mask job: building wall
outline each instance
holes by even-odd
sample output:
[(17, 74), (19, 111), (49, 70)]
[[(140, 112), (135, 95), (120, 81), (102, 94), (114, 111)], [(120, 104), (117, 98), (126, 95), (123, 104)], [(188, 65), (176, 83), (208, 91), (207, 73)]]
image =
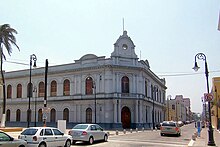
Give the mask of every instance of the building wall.
[(219, 128), (220, 126), (220, 77), (214, 77), (212, 80), (212, 86), (213, 84), (212, 90), (214, 99), (211, 103), (211, 110), (212, 124), (215, 128)]
[[(92, 108), (92, 122), (95, 123), (95, 115), (96, 117), (96, 122), (107, 128), (122, 128), (125, 124), (123, 121), (127, 115), (122, 116), (124, 108), (128, 108), (130, 116), (129, 128), (140, 127), (153, 127), (152, 113), (154, 110), (154, 121), (155, 125), (165, 119), (164, 113), (166, 92), (165, 79), (161, 79), (151, 71), (148, 61), (138, 60), (137, 56), (135, 53), (135, 47), (132, 41), (126, 31), (119, 38), (114, 45), (114, 50), (109, 59), (104, 56), (97, 57), (95, 54), (86, 54), (74, 63), (53, 66), (49, 66), (48, 70), (47, 89), (47, 107), (48, 109), (46, 122), (50, 125), (54, 124), (50, 119), (52, 115), (51, 109), (55, 109), (56, 113), (55, 117), (55, 121), (63, 119), (63, 112), (66, 107), (69, 111), (69, 120), (68, 125), (73, 126), (74, 124), (86, 122), (86, 112), (87, 108)], [(21, 71), (5, 72), (6, 86), (11, 85), (12, 87), (12, 98), (7, 99), (6, 110), (10, 111), (10, 116), (8, 116), (8, 125), (14, 125), (18, 124), (16, 118), (17, 110), (20, 109), (21, 113), (20, 123), (27, 123), (28, 97), (28, 90), (27, 86), (29, 82), (30, 74), (29, 70), (19, 70)], [(31, 82), (36, 90), (30, 99), (31, 115), (31, 123), (35, 122), (35, 113), (37, 125), (41, 124), (38, 120), (38, 116), (43, 114), (38, 113), (39, 109), (44, 109), (44, 97), (39, 96), (39, 83), (45, 81), (44, 68), (38, 68), (36, 69), (32, 69)], [(95, 87), (90, 95), (86, 94), (86, 80), (88, 77), (92, 78)], [(70, 81), (70, 96), (63, 96), (63, 83), (66, 78)], [(122, 93), (122, 77), (128, 77), (129, 81), (129, 93)], [(57, 96), (51, 96), (51, 82), (56, 80), (57, 86)], [(17, 98), (17, 85), (22, 84), (22, 98)], [(128, 48), (122, 48), (126, 44)], [(96, 106), (96, 114), (95, 111), (95, 104)]]

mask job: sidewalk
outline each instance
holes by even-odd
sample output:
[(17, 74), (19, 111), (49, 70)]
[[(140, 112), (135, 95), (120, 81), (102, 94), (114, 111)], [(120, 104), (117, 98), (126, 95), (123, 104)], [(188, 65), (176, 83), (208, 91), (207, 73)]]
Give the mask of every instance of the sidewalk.
[[(204, 147), (208, 147), (207, 142), (208, 144), (208, 128), (206, 127), (207, 128), (203, 128), (201, 132), (200, 137), (197, 137), (195, 141), (192, 140), (191, 145), (188, 146)], [(213, 131), (214, 141), (217, 147), (220, 147), (220, 133), (217, 129), (213, 129)]]

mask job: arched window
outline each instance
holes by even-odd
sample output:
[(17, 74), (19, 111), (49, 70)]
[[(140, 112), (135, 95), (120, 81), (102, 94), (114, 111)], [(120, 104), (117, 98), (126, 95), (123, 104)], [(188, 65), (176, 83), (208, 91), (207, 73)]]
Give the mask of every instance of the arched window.
[(91, 77), (87, 77), (86, 80), (86, 88), (85, 86), (86, 91), (86, 95), (90, 95), (93, 94), (93, 79)]
[(63, 95), (65, 96), (69, 96), (70, 94), (70, 81), (67, 79), (65, 79), (63, 85)]
[(129, 78), (127, 76), (123, 76), (125, 77), (122, 77), (121, 82), (122, 93), (129, 93)]
[(20, 122), (20, 119), (21, 113), (20, 109), (17, 109), (16, 114), (16, 121), (19, 122)]
[(38, 112), (38, 122), (43, 122), (43, 116), (42, 109), (39, 109)]
[(53, 80), (51, 83), (51, 96), (56, 96), (57, 94), (57, 82)]
[(22, 86), (23, 85), (19, 84), (17, 86), (17, 98), (21, 98), (22, 96)]
[(7, 97), (8, 99), (12, 98), (12, 87), (13, 86), (9, 85), (7, 87)]
[(86, 123), (92, 123), (92, 109), (91, 108), (87, 108), (86, 111)]
[(6, 121), (10, 121), (10, 111), (9, 108), (6, 112)]
[(53, 108), (51, 109), (50, 122), (55, 122), (56, 120), (56, 110)]
[(65, 108), (63, 112), (63, 120), (66, 120), (66, 122), (69, 122), (69, 109), (67, 108)]
[(40, 82), (39, 84), (39, 86), (38, 90), (39, 88), (38, 93), (39, 98), (40, 97), (44, 97), (44, 92), (45, 94), (44, 90), (45, 92), (44, 86), (44, 82)]

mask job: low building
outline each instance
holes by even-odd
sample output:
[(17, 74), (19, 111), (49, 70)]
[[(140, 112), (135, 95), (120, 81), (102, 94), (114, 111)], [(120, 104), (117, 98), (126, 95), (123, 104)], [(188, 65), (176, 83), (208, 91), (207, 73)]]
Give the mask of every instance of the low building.
[[(164, 112), (166, 92), (165, 79), (161, 79), (154, 73), (150, 70), (150, 66), (148, 60), (139, 60), (135, 52), (135, 45), (128, 35), (125, 30), (114, 44), (114, 49), (109, 59), (104, 56), (97, 56), (93, 54), (86, 54), (73, 63), (54, 66), (49, 66), (47, 83), (45, 83), (45, 68), (40, 68), (32, 69), (30, 77), (30, 70), (23, 70), (8, 72), (5, 73), (5, 77), (7, 94), (6, 115), (6, 126), (26, 126), (28, 121), (32, 127), (36, 121), (37, 126), (42, 125), (43, 119), (46, 119), (47, 125), (54, 126), (56, 125), (57, 120), (66, 120), (68, 127), (72, 127), (78, 123), (97, 123), (106, 128), (137, 128), (142, 127), (149, 128), (164, 120), (166, 116)], [(31, 110), (29, 120), (28, 117), (29, 97), (30, 95), (30, 108)], [(45, 84), (47, 87), (47, 101), (44, 100), (45, 90)], [(44, 109), (44, 103), (48, 105)], [(28, 91), (30, 86), (33, 90)], [(29, 83), (31, 76), (31, 85)], [(1, 97), (1, 103), (3, 102)]]

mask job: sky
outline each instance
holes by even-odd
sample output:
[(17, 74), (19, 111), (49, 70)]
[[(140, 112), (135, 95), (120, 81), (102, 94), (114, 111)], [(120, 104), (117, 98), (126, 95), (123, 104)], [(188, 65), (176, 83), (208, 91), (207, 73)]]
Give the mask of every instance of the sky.
[(18, 33), (16, 37), (20, 52), (14, 47), (10, 57), (6, 52), (7, 61), (4, 62), (3, 68), (6, 72), (29, 68), (30, 55), (35, 54), (37, 57), (37, 67), (44, 67), (46, 58), (49, 62), (49, 66), (71, 63), (79, 59), (86, 54), (94, 54), (98, 56), (105, 56), (109, 58), (114, 49), (113, 45), (122, 33), (124, 28), (135, 44), (135, 51), (140, 60), (148, 60), (150, 65), (150, 69), (161, 78), (165, 78), (167, 88), (166, 92), (167, 98), (170, 94), (174, 99), (176, 95), (183, 95), (184, 98), (190, 98), (192, 111), (202, 113), (202, 103), (201, 98), (207, 91), (204, 64), (204, 60), (197, 60), (198, 64), (201, 68), (197, 73), (192, 70), (197, 52), (206, 54), (209, 72), (209, 82), (210, 90), (212, 87), (212, 77), (220, 77), (220, 31), (217, 30), (220, 10), (220, 4), (219, 0), (123, 0), (41, 0), (33, 1), (35, 0), (8, 0), (6, 1), (1, 1), (0, 10), (0, 25), (5, 24), (10, 24), (12, 28), (16, 29)]

